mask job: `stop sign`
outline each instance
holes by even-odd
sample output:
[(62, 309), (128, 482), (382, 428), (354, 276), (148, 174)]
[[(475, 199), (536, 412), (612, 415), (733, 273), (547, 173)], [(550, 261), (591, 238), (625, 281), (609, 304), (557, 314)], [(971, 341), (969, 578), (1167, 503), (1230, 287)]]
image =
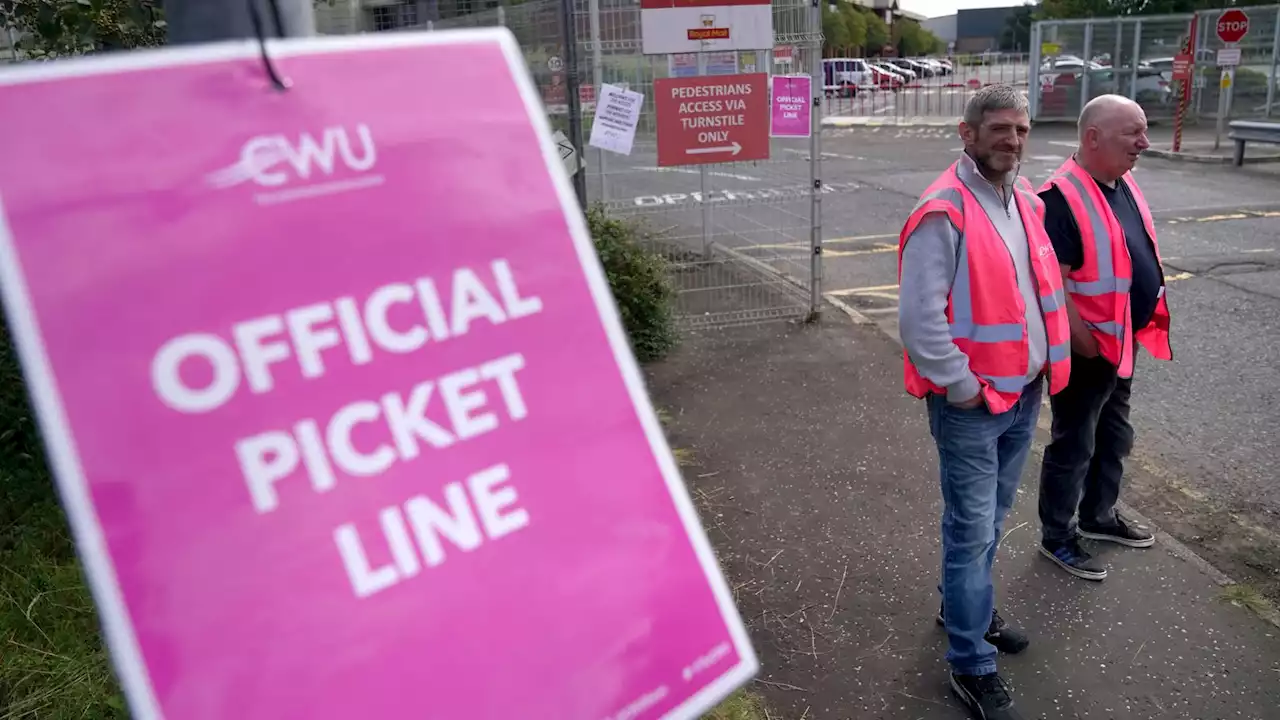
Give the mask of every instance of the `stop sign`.
[(1237, 43), (1247, 34), (1249, 27), (1249, 18), (1244, 12), (1238, 9), (1232, 9), (1224, 12), (1219, 18), (1216, 29), (1218, 37), (1225, 43)]

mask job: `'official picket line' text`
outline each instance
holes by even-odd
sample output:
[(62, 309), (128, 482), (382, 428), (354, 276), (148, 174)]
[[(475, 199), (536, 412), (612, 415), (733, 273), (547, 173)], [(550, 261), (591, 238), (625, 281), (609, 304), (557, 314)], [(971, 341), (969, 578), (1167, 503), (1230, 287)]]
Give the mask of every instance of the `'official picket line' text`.
[[(447, 303), (432, 277), (381, 285), (362, 300), (347, 296), (235, 323), (228, 338), (206, 332), (183, 334), (164, 343), (152, 358), (151, 379), (156, 396), (169, 408), (188, 415), (215, 412), (244, 388), (254, 395), (272, 391), (277, 373), (295, 372), (308, 379), (323, 378), (329, 363), (371, 364), (378, 354), (410, 354), (431, 343), (462, 337), (478, 322), (499, 325), (541, 312), (543, 302), (536, 296), (522, 298), (507, 260), (498, 259), (481, 274), (466, 266), (451, 273)], [(259, 514), (272, 513), (281, 503), (277, 484), (304, 473), (313, 492), (324, 493), (336, 487), (339, 471), (350, 478), (380, 476), (398, 462), (411, 462), (426, 450), (447, 448), (527, 418), (528, 410), (517, 378), (526, 365), (522, 353), (511, 353), (369, 398), (359, 398), (337, 409), (328, 419), (300, 418), (288, 428), (269, 429), (233, 443), (250, 503)], [(527, 526), (530, 521), (503, 462), (445, 484), (435, 499), (422, 494), (381, 510), (377, 519), (392, 562), (373, 568), (355, 522), (343, 523), (332, 536), (356, 597), (367, 597), (446, 560), (443, 539), (464, 553)], [(182, 370), (189, 363), (211, 371), (211, 380), (199, 388), (188, 382)], [(372, 425), (361, 437), (379, 436), (373, 447), (357, 448), (352, 440), (356, 427)], [(392, 308), (396, 308), (399, 327), (391, 327)]]

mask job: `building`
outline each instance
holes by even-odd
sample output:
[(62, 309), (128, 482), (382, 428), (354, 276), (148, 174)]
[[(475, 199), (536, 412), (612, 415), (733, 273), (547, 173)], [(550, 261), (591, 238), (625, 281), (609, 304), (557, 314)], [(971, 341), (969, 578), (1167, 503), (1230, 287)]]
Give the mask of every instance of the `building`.
[(945, 42), (957, 53), (977, 53), (1000, 50), (1001, 40), (1011, 16), (1024, 5), (1012, 5), (1007, 7), (962, 9), (955, 14), (926, 19), (921, 25)]
[(957, 14), (951, 14), (938, 17), (928, 18), (921, 22), (922, 27), (930, 32), (944, 42), (948, 48), (953, 48), (957, 38)]
[(892, 26), (896, 18), (907, 18), (921, 22), (925, 20), (924, 16), (913, 12), (901, 9), (898, 0), (852, 0), (853, 3), (877, 14), (887, 25)]

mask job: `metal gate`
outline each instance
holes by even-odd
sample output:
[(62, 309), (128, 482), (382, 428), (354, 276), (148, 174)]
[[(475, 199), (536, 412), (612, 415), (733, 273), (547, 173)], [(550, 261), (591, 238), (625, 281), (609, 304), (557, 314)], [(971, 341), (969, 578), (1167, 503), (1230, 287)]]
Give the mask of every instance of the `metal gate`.
[[(1173, 118), (1178, 102), (1176, 86), (1172, 78), (1173, 57), (1179, 54), (1192, 32), (1192, 18), (1196, 17), (1193, 89), (1188, 117), (1205, 119), (1218, 117), (1220, 88), (1216, 52), (1224, 47), (1215, 30), (1221, 10), (1213, 9), (1192, 14), (1042, 21), (1033, 24), (1030, 95), (1034, 120), (1075, 120), (1084, 104), (1097, 95), (1112, 93), (1125, 95), (1140, 103), (1150, 119)], [(1280, 80), (1280, 5), (1239, 8), (1250, 17), (1249, 33), (1237, 44), (1241, 52), (1230, 111), (1235, 118), (1267, 118), (1280, 116), (1280, 98), (1276, 97)]]
[[(633, 152), (626, 156), (589, 148), (585, 158), (588, 201), (601, 204), (610, 214), (638, 220), (648, 231), (647, 244), (667, 258), (679, 294), (678, 317), (688, 326), (719, 326), (807, 316), (820, 306), (820, 269), (821, 195), (840, 190), (820, 185), (820, 108), (815, 108), (811, 138), (771, 139), (769, 160), (665, 168), (657, 163), (654, 80), (687, 71), (711, 76), (752, 72), (812, 75), (816, 92), (822, 90), (820, 8), (813, 0), (774, 0), (773, 5), (775, 51), (710, 52), (682, 55), (642, 55), (639, 0), (564, 0), (572, 3), (584, 138), (589, 135), (596, 90), (604, 83), (626, 86), (645, 95)], [(554, 127), (569, 134), (569, 107), (564, 87), (566, 54), (563, 41), (561, 0), (536, 0), (431, 23), (433, 29), (504, 25), (517, 37)]]

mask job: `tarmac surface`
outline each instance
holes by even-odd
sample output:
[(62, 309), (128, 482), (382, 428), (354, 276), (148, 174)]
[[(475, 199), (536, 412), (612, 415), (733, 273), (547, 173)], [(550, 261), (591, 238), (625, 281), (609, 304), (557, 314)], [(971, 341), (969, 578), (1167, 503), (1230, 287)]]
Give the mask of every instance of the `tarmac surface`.
[[(691, 334), (673, 357), (648, 369), (654, 403), (669, 414), (671, 443), (690, 455), (684, 472), (763, 662), (755, 689), (767, 696), (771, 718), (953, 720), (966, 717), (946, 685), (945, 635), (934, 623), (938, 600), (940, 498), (934, 450), (922, 404), (901, 392), (901, 350), (877, 328), (836, 314), (815, 325), (773, 323)], [(1036, 552), (1035, 483), (1040, 451), (1036, 446), (1006, 530), (996, 572), (1001, 613), (1031, 634), (1032, 646), (1020, 656), (1001, 658), (1001, 671), (1012, 684), (1018, 706), (1027, 718), (1121, 720), (1280, 718), (1280, 628), (1229, 602), (1219, 577), (1175, 554), (1181, 550), (1164, 539), (1150, 550), (1100, 549), (1112, 572), (1103, 584), (1068, 577)]]
[[(1175, 359), (1171, 364), (1140, 358), (1135, 381), (1133, 420), (1138, 433), (1131, 478), (1123, 498), (1231, 576), (1271, 599), (1280, 599), (1280, 485), (1275, 463), (1280, 387), (1280, 164), (1247, 165), (1243, 168), (1143, 158), (1135, 174), (1153, 208), (1169, 286)], [(953, 128), (884, 126), (829, 129), (822, 133), (820, 172), (827, 190), (821, 197), (824, 296), (853, 311), (855, 318), (896, 339), (898, 231), (920, 193), (961, 150)], [(695, 246), (705, 217), (709, 237), (805, 284), (809, 270), (809, 140), (775, 141), (771, 161), (712, 166), (705, 180), (697, 168), (656, 168), (640, 147), (627, 166), (611, 165), (608, 178), (613, 206), (636, 212), (654, 227)], [(1021, 170), (1037, 187), (1073, 152), (1074, 127), (1036, 126)], [(1168, 145), (1169, 129), (1157, 126), (1152, 132), (1155, 143)], [(1188, 142), (1210, 142), (1204, 130), (1188, 129)]]

